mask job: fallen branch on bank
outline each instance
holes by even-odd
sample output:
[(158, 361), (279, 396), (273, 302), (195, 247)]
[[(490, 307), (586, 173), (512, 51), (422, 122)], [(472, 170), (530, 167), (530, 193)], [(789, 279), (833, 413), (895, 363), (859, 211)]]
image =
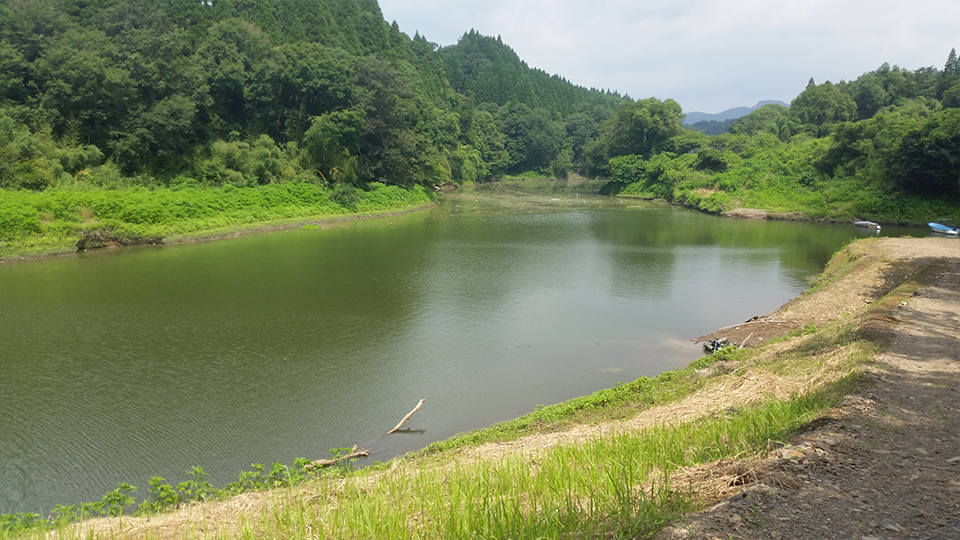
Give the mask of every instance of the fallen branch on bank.
[(361, 457), (369, 457), (370, 451), (362, 449), (358, 449), (358, 445), (354, 445), (351, 449), (351, 453), (330, 459), (323, 459), (315, 460), (307, 464), (304, 468), (308, 470), (315, 468), (320, 468), (334, 465), (344, 461)]
[(785, 324), (789, 321), (783, 320), (768, 319), (764, 320), (752, 320), (742, 323), (731, 325), (726, 326), (717, 330), (720, 331), (727, 330), (732, 328), (751, 325), (764, 324)]
[(399, 430), (401, 426), (413, 416), (413, 414), (417, 412), (425, 402), (425, 399), (421, 399), (414, 409), (407, 414), (393, 429), (386, 433), (386, 435), (391, 434)]

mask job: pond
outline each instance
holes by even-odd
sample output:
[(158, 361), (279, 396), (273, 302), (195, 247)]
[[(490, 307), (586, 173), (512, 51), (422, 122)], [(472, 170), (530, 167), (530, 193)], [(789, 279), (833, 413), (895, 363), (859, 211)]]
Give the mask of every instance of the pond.
[[(206, 243), (93, 251), (52, 259), (0, 265), (0, 513), (50, 511), (54, 505), (97, 500), (124, 481), (138, 486), (144, 495), (151, 475), (181, 482), (193, 466), (201, 465), (219, 487), (255, 464), (330, 457), (329, 449), (358, 444), (373, 451), (368, 463), (383, 461), (461, 432), (522, 415), (540, 404), (554, 403), (687, 364), (703, 354), (690, 338), (769, 312), (804, 290), (836, 249), (853, 238), (870, 234), (850, 226), (724, 219), (651, 202), (619, 200), (588, 194), (597, 186), (539, 182), (446, 193), (437, 207), (410, 215), (343, 224), (318, 230), (286, 230)], [(428, 401), (400, 433), (383, 437), (422, 397)]]

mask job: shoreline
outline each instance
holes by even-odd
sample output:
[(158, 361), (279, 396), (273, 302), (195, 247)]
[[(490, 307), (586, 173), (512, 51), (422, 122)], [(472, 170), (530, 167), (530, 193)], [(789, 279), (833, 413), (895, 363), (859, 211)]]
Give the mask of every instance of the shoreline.
[[(533, 459), (559, 445), (580, 445), (621, 432), (641, 432), (651, 426), (692, 422), (737, 410), (762, 400), (849, 380), (841, 405), (825, 412), (787, 440), (777, 440), (757, 455), (745, 454), (671, 472), (672, 482), (696, 489), (706, 510), (673, 518), (658, 538), (687, 538), (689, 533), (750, 534), (753, 529), (781, 531), (793, 524), (809, 527), (818, 514), (786, 520), (748, 522), (742, 518), (760, 511), (781, 515), (780, 502), (784, 496), (798, 499), (794, 490), (835, 489), (803, 473), (816, 470), (818, 475), (871, 471), (872, 464), (902, 460), (902, 453), (890, 452), (886, 445), (863, 450), (862, 446), (891, 428), (882, 426), (864, 433), (865, 422), (854, 418), (864, 410), (859, 404), (890, 400), (904, 388), (895, 387), (882, 393), (877, 384), (884, 380), (877, 363), (893, 348), (900, 323), (924, 314), (908, 307), (935, 298), (935, 290), (944, 280), (960, 294), (960, 247), (950, 239), (885, 239), (862, 239), (836, 252), (815, 285), (767, 316), (808, 323), (813, 329), (795, 325), (735, 356), (692, 364), (659, 381), (643, 379), (665, 387), (681, 375), (699, 381), (689, 394), (660, 403), (643, 398), (639, 414), (632, 403), (633, 418), (616, 413), (609, 419), (574, 414), (567, 423), (533, 421), (528, 435), (510, 435), (486, 442), (463, 440), (461, 444), (428, 452), (414, 452), (357, 473), (360, 484), (372, 486), (377, 479), (425, 467), (439, 474), (473, 460), (491, 464), (506, 459)], [(325, 480), (300, 486), (286, 497), (275, 491), (260, 491), (200, 505), (190, 504), (167, 513), (146, 517), (102, 518), (77, 524), (81, 529), (105, 536), (120, 535), (156, 534), (173, 539), (185, 531), (223, 534), (262, 514), (295, 510), (302, 499), (313, 501)], [(947, 459), (955, 454), (939, 448), (952, 441), (940, 427), (917, 435), (925, 438), (923, 457)], [(869, 466), (835, 469), (836, 464), (871, 451)], [(824, 505), (835, 499), (855, 503), (863, 498), (853, 490), (834, 492)], [(630, 390), (631, 383), (596, 393), (603, 403), (619, 389)], [(913, 397), (916, 389), (899, 396), (903, 406), (912, 406)], [(898, 489), (917, 480), (905, 477), (895, 483)], [(960, 332), (960, 317), (954, 304), (955, 332)], [(957, 466), (960, 455), (939, 467)], [(498, 432), (502, 423), (477, 431)], [(822, 512), (843, 513), (844, 508), (818, 509)], [(792, 537), (808, 529), (799, 528), (781, 537)], [(943, 306), (933, 306), (934, 312), (926, 314), (936, 318)], [(954, 387), (928, 390), (949, 394)], [(929, 401), (935, 403), (944, 396), (931, 394)]]
[(653, 537), (658, 540), (678, 540), (692, 538), (885, 538), (891, 535), (936, 538), (952, 537), (960, 528), (960, 483), (955, 480), (960, 462), (956, 449), (960, 439), (954, 426), (960, 359), (955, 350), (960, 334), (960, 245), (948, 238), (860, 240), (838, 252), (809, 292), (769, 314), (783, 320), (803, 316), (823, 326), (818, 333), (837, 320), (851, 320), (848, 336), (837, 342), (834, 352), (857, 342), (870, 344), (870, 353), (857, 361), (858, 381), (838, 405), (792, 437), (757, 455), (688, 470), (680, 477), (707, 494), (703, 508), (673, 521)]
[(362, 221), (366, 221), (412, 214), (437, 206), (437, 202), (434, 202), (400, 210), (393, 210), (380, 213), (366, 213), (346, 214), (326, 217), (294, 218), (286, 220), (269, 221), (237, 226), (226, 229), (215, 229), (179, 235), (172, 235), (163, 239), (159, 244), (166, 245), (176, 245), (198, 243), (238, 237), (253, 234), (301, 228), (307, 225), (318, 225), (320, 229), (329, 228), (323, 226)]
[[(437, 207), (437, 201), (403, 209), (380, 212), (331, 215), (322, 215), (311, 217), (290, 218), (229, 226), (228, 227), (167, 236), (156, 241), (132, 244), (113, 244), (90, 248), (89, 250), (118, 249), (137, 246), (162, 245), (170, 246), (214, 241), (261, 233), (301, 228), (307, 225), (315, 225), (323, 229), (337, 224), (372, 220), (406, 215)], [(71, 246), (53, 247), (46, 249), (41, 248), (34, 252), (22, 252), (0, 257), (0, 264), (32, 261), (73, 255), (88, 250), (77, 246), (75, 241)], [(79, 235), (75, 240), (80, 241)]]
[[(710, 215), (735, 219), (782, 221), (793, 221), (811, 223), (844, 224), (852, 224), (857, 219), (817, 218), (806, 217), (803, 212), (774, 212), (764, 209), (760, 209), (740, 207), (715, 212), (691, 205), (673, 202), (662, 198), (655, 198), (629, 194), (625, 195), (616, 194), (610, 196), (616, 198), (659, 202), (680, 208), (693, 210)], [(885, 220), (875, 217), (874, 221), (881, 225), (922, 228), (926, 227), (926, 223)]]

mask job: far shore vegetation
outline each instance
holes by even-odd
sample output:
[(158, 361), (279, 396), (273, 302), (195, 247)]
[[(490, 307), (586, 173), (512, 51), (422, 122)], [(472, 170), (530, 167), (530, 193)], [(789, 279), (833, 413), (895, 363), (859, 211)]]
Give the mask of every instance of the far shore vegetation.
[(218, 188), (184, 183), (173, 188), (159, 187), (151, 190), (136, 187), (118, 190), (86, 189), (82, 186), (71, 189), (0, 191), (0, 260), (53, 254), (116, 245), (152, 244), (231, 234), (255, 227), (280, 227), (295, 224), (396, 212), (432, 204), (436, 196), (419, 185), (408, 188), (372, 183), (362, 190), (349, 185), (325, 186), (307, 183), (272, 184), (253, 188), (237, 188), (229, 184)]
[(657, 198), (715, 214), (744, 207), (806, 220), (859, 220), (920, 225), (932, 221), (960, 224), (960, 61), (951, 49), (943, 67), (906, 68), (884, 64), (847, 82), (813, 81), (787, 107), (770, 103), (730, 123), (726, 132), (708, 135), (682, 125), (683, 111), (674, 99), (635, 99), (607, 90), (580, 87), (525, 64), (503, 40), (467, 31), (456, 45), (441, 47), (385, 21), (376, 0), (211, 2), (135, 0), (73, 3), (56, 0), (0, 1), (0, 258), (64, 251), (72, 245), (155, 242), (171, 236), (272, 220), (394, 210), (419, 204), (439, 186), (465, 185), (505, 178), (566, 178), (571, 175), (609, 180), (602, 193), (627, 197)]

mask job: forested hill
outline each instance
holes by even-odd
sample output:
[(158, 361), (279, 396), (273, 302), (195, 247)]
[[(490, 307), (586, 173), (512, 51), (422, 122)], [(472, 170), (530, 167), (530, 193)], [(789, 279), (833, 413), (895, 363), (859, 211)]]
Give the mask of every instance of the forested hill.
[(851, 81), (816, 83), (813, 79), (789, 107), (767, 104), (733, 122), (729, 133), (713, 136), (680, 129), (679, 111), (653, 99), (627, 104), (601, 130), (601, 137), (586, 149), (587, 163), (599, 174), (612, 178), (605, 192), (648, 198), (660, 198), (713, 213), (740, 208), (760, 209), (806, 219), (850, 220), (855, 219), (921, 224), (930, 221), (960, 222), (960, 60), (952, 49), (942, 70), (928, 66), (911, 71), (886, 64)]
[[(410, 37), (386, 21), (374, 0), (0, 0), (0, 188), (40, 191), (48, 189), (235, 187), (308, 183), (333, 193), (346, 205), (385, 184), (429, 187), (447, 182), (466, 183), (525, 173), (563, 177), (572, 172), (612, 178), (608, 191), (664, 198), (713, 212), (743, 205), (833, 219), (856, 217), (915, 222), (956, 212), (960, 171), (960, 62), (952, 51), (943, 70), (928, 66), (911, 71), (886, 64), (849, 82), (811, 84), (787, 107), (769, 104), (731, 123), (730, 133), (714, 136), (683, 130), (681, 106), (671, 99), (632, 99), (607, 91), (583, 88), (528, 66), (503, 41), (468, 31), (455, 46), (439, 48), (421, 35)], [(40, 216), (58, 212), (34, 207), (0, 220), (0, 236), (22, 236), (45, 230)], [(84, 211), (59, 212), (77, 221)]]
[[(40, 189), (83, 181), (99, 185), (251, 185), (295, 181), (364, 185), (370, 182), (407, 185), (473, 181), (530, 170), (562, 175), (575, 168), (582, 146), (597, 136), (597, 127), (619, 107), (620, 96), (576, 87), (563, 80), (526, 67), (507, 46), (479, 47), (494, 40), (470, 33), (460, 45), (441, 51), (419, 34), (411, 38), (384, 20), (376, 0), (89, 0), (0, 0), (0, 187)], [(490, 87), (509, 89), (508, 80), (518, 84), (507, 96), (487, 97)], [(460, 74), (454, 86), (448, 82), (457, 58), (462, 58)], [(492, 69), (485, 72), (473, 63), (476, 59)]]
[(448, 80), (455, 90), (479, 111), (479, 120), (489, 123), (492, 119), (505, 136), (505, 163), (495, 168), (512, 174), (534, 171), (560, 176), (582, 169), (584, 147), (599, 137), (599, 128), (628, 100), (613, 92), (575, 86), (561, 77), (530, 67), (501, 39), (484, 36), (472, 30), (463, 35), (456, 45), (440, 49)]
[(515, 101), (532, 108), (544, 108), (567, 115), (582, 109), (586, 105), (598, 106), (610, 110), (616, 110), (623, 100), (618, 93), (575, 86), (559, 75), (551, 75), (540, 69), (531, 68), (507, 45), (499, 38), (484, 36), (472, 30), (462, 36), (456, 45), (440, 49), (448, 79), (455, 90), (464, 95), (472, 96), (478, 104), (490, 103), (502, 106)]

